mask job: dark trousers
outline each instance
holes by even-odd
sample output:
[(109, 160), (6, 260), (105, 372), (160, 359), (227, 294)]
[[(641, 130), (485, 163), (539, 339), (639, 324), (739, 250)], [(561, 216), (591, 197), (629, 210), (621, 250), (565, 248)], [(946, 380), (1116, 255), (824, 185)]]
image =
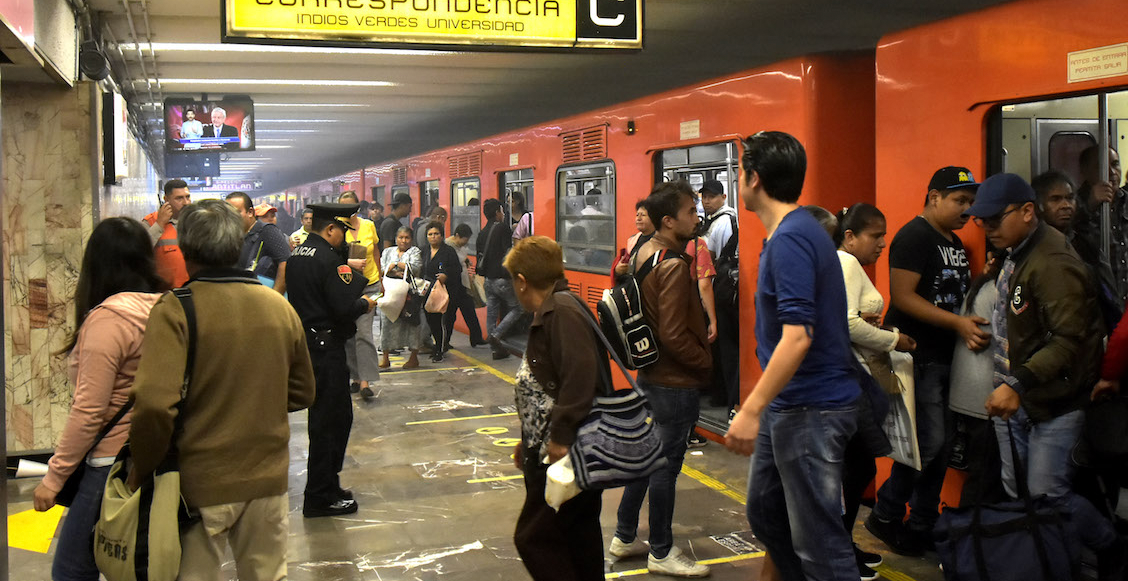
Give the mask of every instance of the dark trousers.
[(717, 339), (714, 344), (713, 352), (714, 356), (714, 381), (724, 387), (724, 394), (727, 407), (732, 408), (739, 404), (740, 393), (739, 370), (740, 361), (739, 344), (739, 312), (735, 307), (718, 304), (716, 308), (717, 314)]
[(843, 521), (847, 532), (852, 536), (853, 527), (859, 510), (862, 498), (866, 490), (876, 475), (876, 467), (874, 455), (862, 439), (856, 433), (848, 443), (845, 450), (843, 470), (843, 498), (844, 504)]
[(967, 436), (966, 452), (968, 465), (967, 474), (962, 490), (960, 501), (960, 507), (1003, 501), (1007, 498), (1001, 475), (1001, 461), (994, 426), (991, 420), (958, 415), (958, 421), (962, 423), (966, 430)]
[(600, 526), (601, 491), (584, 491), (562, 505), (558, 513), (545, 503), (546, 467), (538, 463), (534, 466), (526, 465), (524, 470), (526, 498), (517, 522), (514, 538), (515, 545), (526, 568), (535, 581), (602, 581), (604, 577), (603, 543)]
[(316, 379), (315, 399), (308, 412), (309, 451), (305, 500), (306, 506), (325, 506), (337, 501), (340, 487), (339, 474), (342, 468), (353, 419), (352, 401), (349, 392), (349, 372), (343, 343), (323, 350), (309, 350)]
[[(468, 292), (464, 292), (456, 299), (452, 295), (451, 299), (451, 303), (448, 309), (448, 315), (450, 319), (450, 326), (452, 329), (458, 312), (462, 313), (462, 317), (467, 326), (471, 344), (479, 344), (485, 342), (472, 296)], [(449, 346), (449, 336), (448, 335), (447, 342)]]

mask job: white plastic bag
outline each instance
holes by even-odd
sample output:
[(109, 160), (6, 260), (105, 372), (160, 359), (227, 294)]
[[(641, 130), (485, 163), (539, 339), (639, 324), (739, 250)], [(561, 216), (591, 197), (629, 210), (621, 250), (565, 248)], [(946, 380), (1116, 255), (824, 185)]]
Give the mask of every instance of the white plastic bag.
[(900, 387), (900, 394), (889, 394), (890, 408), (883, 425), (884, 430), (893, 450), (889, 456), (894, 460), (918, 470), (922, 469), (916, 426), (915, 407), (915, 385), (913, 373), (913, 361), (910, 355), (900, 352), (891, 352), (892, 369)]
[(383, 287), (383, 294), (377, 301), (377, 306), (391, 322), (395, 322), (399, 317), (404, 307), (409, 289), (409, 284), (401, 278), (384, 277), (382, 281)]
[(548, 467), (545, 489), (545, 499), (547, 504), (558, 512), (563, 503), (577, 495), (581, 490), (577, 484), (569, 454), (565, 456)]

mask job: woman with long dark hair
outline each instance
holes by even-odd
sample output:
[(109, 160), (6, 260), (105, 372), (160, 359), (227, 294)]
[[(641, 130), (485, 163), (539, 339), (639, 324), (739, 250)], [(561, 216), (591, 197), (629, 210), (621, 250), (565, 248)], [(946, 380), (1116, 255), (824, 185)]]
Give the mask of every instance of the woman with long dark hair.
[(434, 221), (428, 224), (425, 231), (428, 247), (424, 252), (423, 272), (424, 278), (432, 283), (431, 289), (439, 282), (445, 285), (449, 298), (448, 307), (446, 313), (425, 313), (435, 346), (431, 358), (431, 362), (442, 362), (446, 346), (448, 346), (458, 308), (452, 306), (461, 302), (466, 291), (462, 284), (461, 277), (462, 267), (456, 251), (444, 242), (445, 232), (442, 222)]
[(95, 581), (100, 577), (93, 556), (91, 532), (98, 517), (102, 493), (112, 461), (128, 437), (130, 418), (128, 412), (92, 450), (96, 436), (127, 402), (140, 357), (142, 340), (149, 313), (167, 284), (157, 275), (151, 240), (146, 229), (138, 222), (129, 218), (109, 218), (99, 223), (87, 243), (74, 300), (76, 330), (62, 353), (69, 353), (69, 378), (75, 389), (70, 413), (56, 449), (48, 464), (48, 473), (34, 491), (34, 508), (44, 512), (56, 504), (56, 496), (80, 462), (86, 462), (86, 470), (60, 531), (52, 571), (54, 581), (86, 580)]

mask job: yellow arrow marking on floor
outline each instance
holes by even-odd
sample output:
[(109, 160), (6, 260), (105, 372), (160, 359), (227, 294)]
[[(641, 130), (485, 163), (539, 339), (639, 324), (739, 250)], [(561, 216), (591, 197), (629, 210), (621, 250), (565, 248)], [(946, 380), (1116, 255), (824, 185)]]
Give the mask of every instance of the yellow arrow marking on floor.
[(29, 510), (9, 515), (7, 524), (10, 547), (46, 554), (49, 550), (50, 545), (65, 509), (61, 506), (57, 505), (45, 512), (40, 512)]

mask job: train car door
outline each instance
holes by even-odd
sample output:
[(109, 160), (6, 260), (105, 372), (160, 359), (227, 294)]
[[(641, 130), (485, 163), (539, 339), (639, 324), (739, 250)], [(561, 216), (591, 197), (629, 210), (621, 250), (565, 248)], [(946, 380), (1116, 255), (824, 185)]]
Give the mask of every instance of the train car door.
[[(657, 181), (685, 180), (697, 191), (707, 180), (717, 180), (724, 186), (726, 196), (725, 205), (736, 209), (739, 154), (738, 146), (734, 141), (724, 142), (661, 150), (656, 152), (654, 158)], [(734, 402), (729, 401), (733, 394), (727, 394), (721, 377), (716, 377), (711, 387), (701, 400), (698, 426), (720, 435), (727, 431), (730, 413)], [(704, 220), (705, 212), (698, 199), (698, 213)], [(737, 333), (736, 353), (739, 353), (739, 333)], [(714, 357), (718, 358), (718, 351), (714, 348)], [(709, 249), (715, 253), (720, 249)], [(730, 363), (738, 366), (738, 361)], [(739, 392), (734, 396), (739, 400)]]
[(499, 192), (502, 192), (504, 211), (515, 227), (517, 222), (521, 219), (521, 215), (514, 215), (512, 210), (513, 194), (518, 194), (523, 198), (525, 211), (532, 212), (534, 207), (533, 195), (534, 191), (533, 168), (526, 168), (499, 172)]
[(427, 211), (440, 203), (439, 196), (440, 198), (439, 180), (430, 180), (419, 183), (419, 192), (420, 206), (419, 211), (421, 216), (425, 216)]

